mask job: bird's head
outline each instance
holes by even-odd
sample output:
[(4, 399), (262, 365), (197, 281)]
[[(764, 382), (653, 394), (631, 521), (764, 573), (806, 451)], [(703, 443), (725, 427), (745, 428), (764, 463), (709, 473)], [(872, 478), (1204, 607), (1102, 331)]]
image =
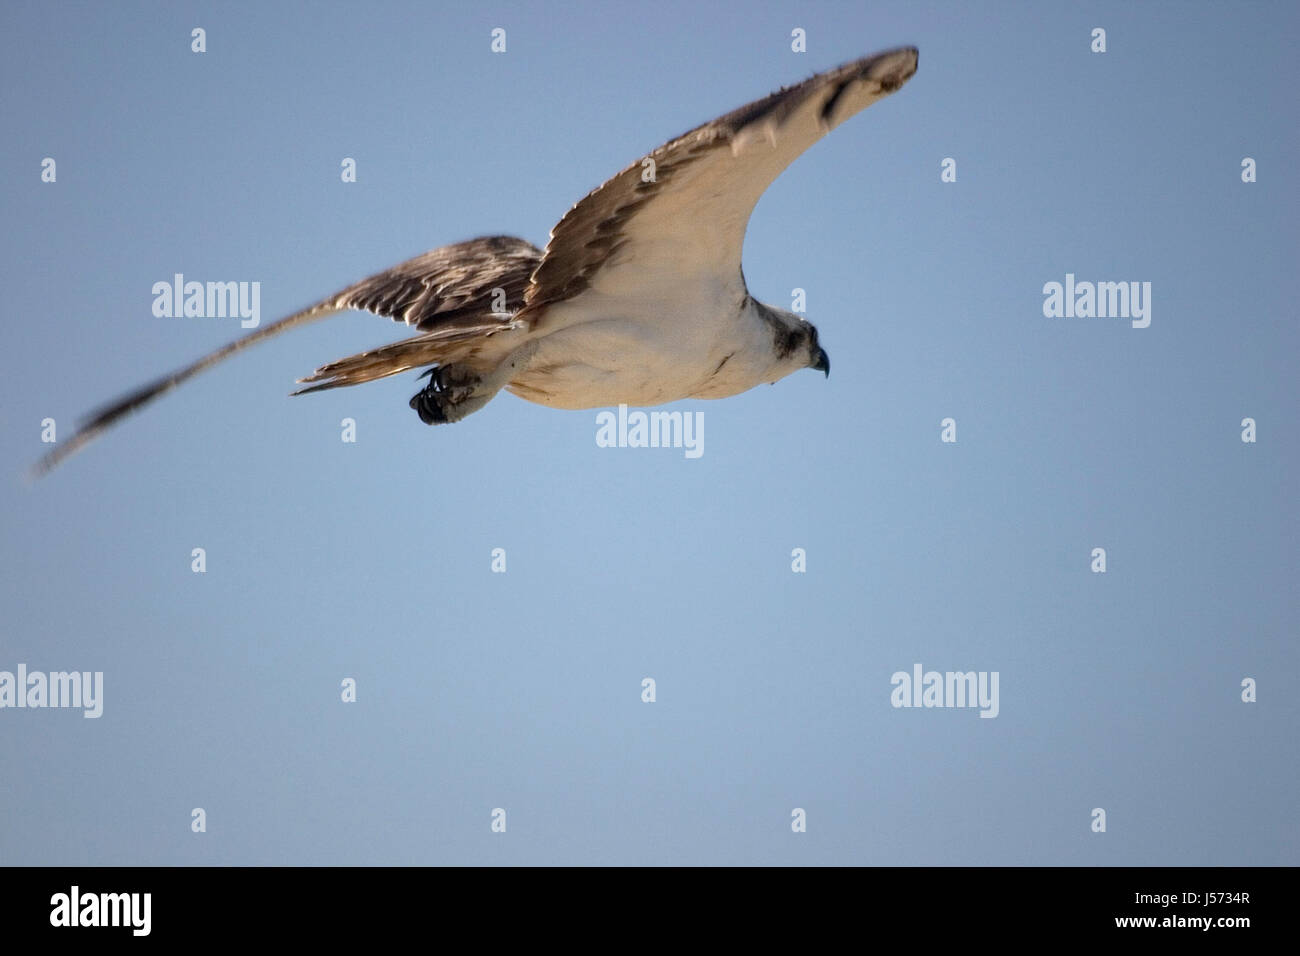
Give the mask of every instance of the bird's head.
[(817, 328), (797, 314), (786, 310), (757, 303), (759, 313), (773, 328), (774, 369), (777, 379), (804, 368), (819, 370), (829, 377), (829, 356), (819, 343)]

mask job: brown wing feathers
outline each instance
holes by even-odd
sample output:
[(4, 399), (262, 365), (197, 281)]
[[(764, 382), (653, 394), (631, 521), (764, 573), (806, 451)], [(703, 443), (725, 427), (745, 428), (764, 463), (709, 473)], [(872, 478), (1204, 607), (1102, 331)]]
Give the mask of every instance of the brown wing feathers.
[[(440, 346), (462, 348), (468, 338), (502, 328), (509, 318), (489, 315), (498, 304), (495, 289), (504, 290), (506, 310), (520, 310), (530, 276), (541, 258), (541, 251), (524, 240), (504, 235), (474, 239), (436, 249), (361, 281), (316, 304), (238, 339), (92, 413), (73, 436), (60, 444), (37, 463), (33, 472), (43, 475), (128, 414), (157, 399), (194, 376), (254, 344), (294, 328), (349, 309), (365, 310), (402, 321), (429, 334), (331, 363), (303, 381), (333, 378), (304, 392), (367, 381), (436, 360)], [(420, 363), (401, 364), (418, 352), (426, 356)]]
[(475, 239), (435, 249), (353, 285), (328, 301), (337, 309), (357, 309), (396, 319), (423, 331), (450, 327), (463, 319), (478, 320), (485, 312), (520, 310), (532, 271), (541, 259), (541, 251), (524, 240), (503, 235)]
[[(575, 204), (552, 230), (550, 240), (528, 287), (526, 318), (535, 320), (541, 307), (576, 296), (588, 286), (591, 277), (605, 265), (629, 239), (629, 224), (650, 201), (674, 189), (674, 179), (703, 159), (716, 158), (719, 150), (732, 147), (741, 132), (769, 123), (778, 128), (808, 103), (819, 103), (818, 118), (823, 134), (861, 108), (861, 102), (845, 111), (845, 95), (865, 81), (883, 96), (900, 88), (916, 71), (917, 51), (910, 46), (859, 59), (780, 90), (682, 134), (629, 165)], [(746, 184), (742, 173), (732, 188), (738, 196), (748, 186), (754, 202), (781, 168)], [(647, 160), (653, 160), (653, 180), (647, 181), (643, 176)]]
[(331, 362), (298, 382), (318, 383), (291, 393), (295, 395), (362, 383), (434, 363), (460, 361), (473, 353), (484, 337), (512, 327), (512, 314), (522, 309), (530, 277), (541, 257), (541, 251), (523, 239), (496, 235), (438, 248), (351, 286), (328, 301), (336, 309), (361, 309), (403, 321), (427, 334)]

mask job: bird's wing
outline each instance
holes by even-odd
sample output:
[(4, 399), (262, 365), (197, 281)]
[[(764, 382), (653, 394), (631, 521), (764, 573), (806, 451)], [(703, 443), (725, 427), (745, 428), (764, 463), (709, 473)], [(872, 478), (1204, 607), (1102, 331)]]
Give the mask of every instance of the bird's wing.
[[(35, 465), (35, 474), (46, 473), (131, 412), (141, 408), (196, 375), (260, 341), (348, 309), (364, 310), (403, 321), (427, 334), (418, 338), (427, 346), (427, 339), (460, 343), (475, 330), (486, 325), (495, 328), (509, 319), (503, 314), (494, 321), (489, 313), (520, 311), (529, 277), (542, 257), (539, 249), (522, 239), (493, 235), (437, 248), (351, 286), (307, 308), (265, 326), (206, 355), (191, 364), (138, 388), (87, 417), (74, 435), (59, 444)], [(387, 365), (368, 356), (364, 377), (357, 375), (354, 381), (366, 381), (411, 368), (404, 353), (399, 359), (390, 352), (383, 357), (395, 359)], [(337, 375), (334, 384), (354, 384)]]
[(364, 310), (401, 321), (424, 332), (454, 327), (465, 320), (473, 326), (487, 313), (518, 312), (522, 307), (530, 276), (541, 259), (543, 253), (526, 240), (505, 236), (490, 236), (437, 248), (352, 285), (327, 301), (336, 310), (353, 309)]
[(901, 87), (916, 72), (918, 51), (910, 46), (864, 58), (812, 77), (738, 109), (674, 139), (634, 163), (579, 201), (557, 224), (527, 290), (524, 317), (544, 323), (544, 307), (575, 297), (589, 288), (620, 294), (654, 295), (666, 284), (733, 282), (738, 295), (745, 294), (740, 259), (747, 222), (760, 195), (791, 162), (840, 123)]

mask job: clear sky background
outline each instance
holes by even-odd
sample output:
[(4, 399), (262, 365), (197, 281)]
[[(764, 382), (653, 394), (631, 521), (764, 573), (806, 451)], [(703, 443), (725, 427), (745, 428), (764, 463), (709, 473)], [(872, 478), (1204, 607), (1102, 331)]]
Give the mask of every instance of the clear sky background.
[[(3, 315), (0, 669), (104, 671), (104, 712), (0, 709), (0, 863), (29, 864), (1300, 864), (1297, 549), (1297, 183), (1300, 16), (1296, 4), (779, 4), (4, 4), (0, 11)], [(151, 285), (172, 278), (260, 281), (263, 323), (427, 249), (480, 234), (513, 233), (539, 244), (572, 202), (673, 135), (818, 70), (908, 42), (920, 47), (920, 71), (902, 91), (849, 121), (792, 166), (759, 203), (746, 240), (745, 273), (756, 297), (788, 308), (798, 287), (834, 365), (723, 401), (679, 404), (705, 413), (705, 451), (597, 448), (595, 411), (556, 412), (504, 395), (455, 427), (427, 428), (407, 406), (416, 375), (289, 400), (293, 380), (328, 361), (405, 335), (389, 320), (354, 312), (261, 345), (137, 415), (40, 483), (25, 481), (48, 416), (65, 439), (82, 413), (243, 333), (236, 318), (155, 318)], [(892, 708), (890, 675), (914, 666), (1000, 673), (1000, 711)], [(1042, 286), (1065, 278), (1151, 282), (1152, 322), (1044, 318)], [(1107, 53), (1090, 53), (1092, 27), (1107, 29)], [(357, 159), (358, 183), (340, 182), (342, 158)], [(507, 30), (507, 53), (489, 51), (491, 28)], [(207, 53), (190, 52), (191, 28), (207, 30)], [(57, 183), (40, 182), (42, 158), (56, 158)], [(1257, 160), (1258, 183), (1241, 182), (1242, 158)], [(506, 549), (507, 573), (491, 573), (491, 549)], [(1107, 549), (1107, 573), (1089, 570), (1094, 547)], [(1258, 681), (1258, 703), (1242, 703), (1242, 679)], [(190, 571), (194, 547), (207, 549), (207, 573)], [(944, 157), (957, 160), (957, 182), (939, 181)], [(807, 573), (791, 572), (793, 548), (807, 549)], [(957, 420), (957, 443), (939, 441), (945, 417)], [(807, 53), (790, 51), (793, 28), (807, 30)], [(507, 810), (507, 833), (490, 832), (495, 807)], [(206, 810), (207, 833), (190, 832), (194, 807)], [(1241, 442), (1244, 417), (1257, 421), (1258, 442)]]

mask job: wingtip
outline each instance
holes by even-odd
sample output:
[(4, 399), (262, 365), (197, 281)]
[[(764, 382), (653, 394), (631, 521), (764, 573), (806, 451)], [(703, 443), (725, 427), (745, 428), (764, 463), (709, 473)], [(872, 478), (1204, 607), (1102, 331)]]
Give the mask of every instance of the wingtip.
[(24, 476), (28, 485), (34, 484), (45, 477), (57, 467), (62, 461), (81, 447), (86, 442), (74, 440), (65, 444), (58, 445), (24, 470)]
[(891, 93), (899, 88), (915, 74), (919, 63), (919, 49), (914, 46), (903, 46), (886, 52), (873, 58), (869, 75)]

